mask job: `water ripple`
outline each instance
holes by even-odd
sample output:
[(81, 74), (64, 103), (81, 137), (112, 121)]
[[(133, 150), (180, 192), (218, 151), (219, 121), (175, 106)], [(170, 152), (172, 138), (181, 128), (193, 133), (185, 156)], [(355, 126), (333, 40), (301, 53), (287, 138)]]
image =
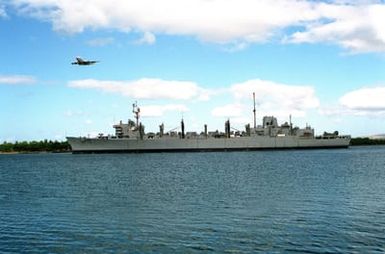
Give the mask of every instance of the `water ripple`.
[(219, 253), (280, 253), (284, 252), (303, 253), (385, 253), (385, 238), (383, 232), (385, 228), (385, 147), (363, 147), (339, 150), (287, 151), (258, 152), (100, 155), (43, 154), (23, 155), (0, 155), (0, 253)]

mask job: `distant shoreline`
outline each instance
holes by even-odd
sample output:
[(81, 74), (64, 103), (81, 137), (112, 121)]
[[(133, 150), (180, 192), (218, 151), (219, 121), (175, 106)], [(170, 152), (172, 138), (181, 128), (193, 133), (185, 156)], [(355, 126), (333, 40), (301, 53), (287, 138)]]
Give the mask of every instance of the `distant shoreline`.
[(350, 146), (354, 146), (371, 145), (385, 145), (385, 139), (372, 139), (365, 137), (367, 138), (352, 138), (350, 144)]
[[(26, 141), (11, 143), (5, 142), (0, 145), (0, 154), (30, 154), (53, 153), (72, 153), (71, 148), (67, 141), (51, 141), (46, 140), (42, 141), (29, 141), (31, 142)], [(381, 145), (385, 145), (385, 139), (356, 138), (352, 138), (349, 146), (366, 146)]]
[(0, 154), (18, 154), (21, 152), (4, 152), (0, 151)]
[(34, 152), (28, 151), (16, 151), (6, 152), (0, 151), (0, 155), (5, 155), (22, 154), (56, 154), (61, 153), (59, 154), (68, 153), (72, 153), (72, 151), (68, 150), (70, 151), (38, 151)]
[(53, 153), (70, 152), (71, 148), (67, 141), (58, 141), (44, 140), (42, 141), (23, 141), (19, 142), (17, 141), (13, 143), (5, 142), (0, 145), (0, 154), (25, 153)]

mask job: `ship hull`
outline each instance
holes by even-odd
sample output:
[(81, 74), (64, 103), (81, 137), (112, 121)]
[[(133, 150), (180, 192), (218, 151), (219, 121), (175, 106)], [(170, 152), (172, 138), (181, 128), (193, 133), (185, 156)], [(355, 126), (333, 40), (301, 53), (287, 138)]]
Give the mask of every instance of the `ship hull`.
[(190, 152), (213, 151), (241, 151), (264, 150), (287, 149), (316, 149), (339, 148), (347, 148), (350, 142), (350, 138), (321, 139), (292, 137), (294, 136), (276, 137), (270, 137), (258, 136), (256, 137), (218, 138), (194, 139), (163, 138), (142, 140), (132, 139), (107, 139), (89, 138), (67, 137), (68, 142), (71, 146), (73, 153), (132, 153), (155, 152)]

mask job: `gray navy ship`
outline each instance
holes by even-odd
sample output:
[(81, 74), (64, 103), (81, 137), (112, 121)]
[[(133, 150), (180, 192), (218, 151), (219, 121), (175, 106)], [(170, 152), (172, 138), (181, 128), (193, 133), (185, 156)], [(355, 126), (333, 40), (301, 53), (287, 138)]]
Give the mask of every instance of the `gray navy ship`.
[(74, 153), (98, 153), (129, 152), (174, 152), (197, 151), (238, 151), (277, 149), (300, 149), (323, 148), (349, 148), (351, 136), (347, 135), (342, 136), (336, 131), (332, 133), (325, 133), (320, 136), (315, 136), (314, 129), (309, 126), (304, 128), (294, 127), (291, 122), (291, 116), (289, 123), (278, 124), (277, 119), (273, 116), (265, 116), (262, 120), (262, 125), (256, 125), (255, 102), (254, 98), (254, 125), (246, 124), (244, 131), (235, 130), (230, 124), (230, 120), (227, 120), (224, 125), (224, 132), (208, 132), (207, 125), (204, 125), (204, 129), (201, 133), (193, 132), (185, 132), (185, 128), (183, 118), (180, 127), (180, 131), (164, 131), (164, 124), (159, 125), (159, 132), (155, 133), (145, 133), (144, 126), (140, 121), (140, 109), (137, 104), (133, 104), (133, 111), (136, 121), (130, 120), (126, 123), (121, 122), (113, 126), (115, 130), (115, 135), (110, 135), (106, 136), (102, 134), (95, 138), (79, 137), (66, 137)]

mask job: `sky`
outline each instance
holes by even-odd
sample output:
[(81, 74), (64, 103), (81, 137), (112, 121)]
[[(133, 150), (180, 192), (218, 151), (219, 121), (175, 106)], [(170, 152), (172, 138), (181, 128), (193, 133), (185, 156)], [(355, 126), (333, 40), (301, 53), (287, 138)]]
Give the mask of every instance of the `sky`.
[[(253, 91), (256, 97), (257, 124), (261, 124), (262, 116), (275, 115), (280, 124), (288, 121), (291, 114), (294, 126), (312, 126), (317, 134), (334, 131), (358, 137), (385, 133), (385, 1), (301, 0), (99, 0), (0, 0), (0, 143), (28, 140), (65, 140), (65, 136), (94, 136), (99, 133), (114, 134), (113, 124), (133, 118), (132, 105), (136, 101), (141, 110), (141, 120), (147, 132), (157, 132), (160, 124), (164, 123), (166, 132), (179, 126), (183, 117), (186, 131), (202, 132), (206, 123), (209, 130), (224, 130), (224, 122), (229, 119), (233, 128), (244, 130), (245, 123), (253, 123)], [(99, 62), (90, 66), (71, 65), (77, 56)]]

